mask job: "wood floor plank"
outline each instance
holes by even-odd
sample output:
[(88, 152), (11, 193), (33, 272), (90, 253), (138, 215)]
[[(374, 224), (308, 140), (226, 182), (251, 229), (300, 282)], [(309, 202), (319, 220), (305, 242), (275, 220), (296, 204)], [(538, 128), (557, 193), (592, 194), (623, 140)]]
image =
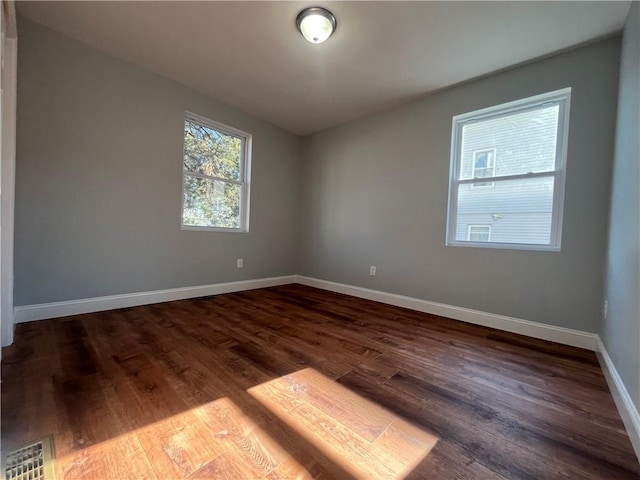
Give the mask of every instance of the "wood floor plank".
[(326, 377), (313, 369), (304, 369), (293, 374), (278, 378), (248, 390), (253, 395), (258, 395), (266, 400), (270, 405), (281, 404), (287, 408), (278, 408), (279, 412), (286, 413), (307, 403), (341, 423), (371, 443), (380, 436), (395, 419), (394, 415), (389, 412), (370, 402), (365, 402), (357, 395)]
[(137, 430), (136, 435), (150, 463), (158, 478), (182, 478), (193, 473), (224, 452), (223, 448), (212, 441), (214, 436), (207, 425), (201, 421), (194, 411), (187, 410), (182, 413), (165, 419)]
[[(58, 404), (63, 406), (65, 412), (59, 415), (59, 423), (55, 437), (56, 463), (57, 478), (89, 479), (150, 478), (157, 478), (146, 453), (141, 445), (136, 430), (127, 425), (127, 418), (122, 415), (122, 405), (119, 397), (112, 386), (100, 387), (104, 382), (92, 377), (77, 378), (63, 381), (54, 374), (54, 381), (59, 385), (57, 389)], [(133, 470), (129, 465), (136, 465)]]
[(236, 480), (244, 478), (252, 478), (252, 474), (250, 470), (246, 469), (244, 464), (237, 461), (237, 459), (231, 455), (223, 455), (217, 457), (209, 462), (199, 470), (190, 474), (187, 478), (191, 480), (207, 480), (211, 479), (220, 480)]
[(265, 478), (269, 480), (310, 480), (318, 477), (313, 475), (297, 462), (294, 457), (290, 456), (289, 457), (268, 474)]
[(288, 453), (279, 445), (270, 438), (251, 418), (244, 414), (243, 410), (230, 399), (224, 398), (219, 400), (206, 404), (194, 410), (195, 415), (214, 433), (213, 437), (217, 443), (221, 444), (221, 449), (233, 455), (236, 462), (242, 464), (244, 469), (250, 473), (249, 478), (262, 478), (274, 469), (288, 457)]
[[(416, 402), (428, 395), (429, 401), (424, 403), (430, 412), (429, 418), (438, 424), (436, 431), (445, 431), (458, 441), (472, 448), (479, 447), (478, 452), (484, 453), (484, 464), (496, 469), (505, 468), (497, 471), (503, 474), (509, 471), (511, 461), (521, 466), (520, 470), (528, 472), (534, 478), (542, 478), (545, 474), (547, 461), (552, 458), (559, 474), (572, 478), (633, 478), (625, 468), (599, 458), (593, 458), (591, 452), (584, 448), (579, 450), (557, 439), (563, 435), (560, 427), (556, 426), (555, 435), (537, 429), (527, 428), (530, 424), (505, 414), (501, 404), (494, 403), (492, 407), (477, 401), (474, 395), (463, 395), (434, 383), (422, 381), (406, 374), (398, 374), (389, 381), (389, 386), (394, 389), (400, 388), (412, 395)], [(464, 436), (469, 435), (477, 439), (477, 431), (488, 430), (492, 434), (483, 436), (481, 441), (473, 445), (465, 440)], [(456, 419), (456, 423), (450, 422), (448, 418), (434, 413), (443, 409), (443, 405), (447, 406), (448, 414)]]
[(418, 466), (408, 473), (406, 480), (429, 480), (433, 479), (444, 480), (458, 480), (462, 479), (477, 480), (505, 480), (505, 477), (479, 463), (471, 458), (465, 451), (455, 444), (443, 441), (439, 441)]
[(322, 446), (323, 451), (335, 462), (356, 478), (398, 478), (393, 467), (395, 463), (393, 458), (382, 450), (373, 447), (355, 432), (338, 422), (331, 421), (330, 417), (308, 403), (304, 403), (294, 410), (286, 413), (282, 418), (297, 430), (305, 432), (305, 436), (309, 441)]
[(438, 442), (438, 438), (416, 427), (400, 418), (395, 418), (389, 426), (374, 440), (373, 445), (391, 454), (398, 464), (403, 466), (400, 469), (399, 475), (404, 476), (413, 470), (417, 464), (429, 454), (432, 449)]
[(284, 286), (110, 311), (17, 325), (14, 345), (3, 350), (1, 406), (3, 454), (52, 433), (58, 454), (56, 470), (58, 479), (182, 478), (349, 479), (357, 478), (455, 480), (558, 479), (640, 479), (640, 467), (593, 352), (299, 285)]
[(96, 445), (91, 448), (74, 451), (66, 455), (56, 462), (58, 467), (56, 475), (60, 478), (71, 480), (126, 480), (166, 478), (165, 476), (158, 477), (152, 468), (150, 463), (136, 436), (132, 435), (121, 436)]

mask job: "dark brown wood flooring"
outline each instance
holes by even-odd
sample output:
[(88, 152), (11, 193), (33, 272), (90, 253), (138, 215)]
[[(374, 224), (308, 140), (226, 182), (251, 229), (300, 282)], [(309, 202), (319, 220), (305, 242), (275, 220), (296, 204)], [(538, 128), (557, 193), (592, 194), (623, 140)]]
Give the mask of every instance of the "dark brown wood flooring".
[(280, 479), (291, 478), (532, 479), (640, 479), (640, 468), (594, 353), (578, 349), (298, 285), (287, 286), (110, 311), (18, 325), (14, 345), (2, 351), (2, 454), (51, 434), (55, 435), (57, 479), (88, 478), (257, 478)]

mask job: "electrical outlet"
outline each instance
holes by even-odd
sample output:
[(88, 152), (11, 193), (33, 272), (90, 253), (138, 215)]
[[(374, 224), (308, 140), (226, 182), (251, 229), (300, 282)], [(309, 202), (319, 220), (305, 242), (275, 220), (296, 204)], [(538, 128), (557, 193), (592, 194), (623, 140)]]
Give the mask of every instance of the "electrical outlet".
[(375, 276), (376, 274), (376, 266), (370, 266), (370, 276)]
[(603, 318), (606, 320), (608, 316), (608, 300), (605, 299), (603, 305)]
[(238, 258), (237, 261), (237, 268), (239, 269), (243, 268), (243, 260), (242, 258)]

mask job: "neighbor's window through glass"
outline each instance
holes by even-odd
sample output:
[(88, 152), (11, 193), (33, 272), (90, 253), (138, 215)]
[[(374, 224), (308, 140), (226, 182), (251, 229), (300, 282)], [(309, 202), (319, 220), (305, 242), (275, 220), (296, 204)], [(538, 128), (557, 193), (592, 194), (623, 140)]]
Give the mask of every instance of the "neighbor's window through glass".
[(183, 194), (182, 227), (187, 228), (198, 228), (222, 230), (248, 231), (248, 172), (251, 135), (235, 129), (192, 114), (187, 114), (184, 125), (183, 178)]
[(451, 175), (447, 245), (560, 250), (566, 148), (570, 93), (570, 88), (546, 94), (454, 117), (452, 142)]
[(487, 242), (491, 240), (491, 225), (468, 225), (468, 231), (467, 240), (481, 242)]
[[(495, 149), (477, 151), (473, 153), (473, 171), (472, 178), (478, 178), (493, 177), (495, 174)], [(471, 187), (488, 186), (493, 186), (493, 182), (481, 182), (477, 183), (473, 183)]]

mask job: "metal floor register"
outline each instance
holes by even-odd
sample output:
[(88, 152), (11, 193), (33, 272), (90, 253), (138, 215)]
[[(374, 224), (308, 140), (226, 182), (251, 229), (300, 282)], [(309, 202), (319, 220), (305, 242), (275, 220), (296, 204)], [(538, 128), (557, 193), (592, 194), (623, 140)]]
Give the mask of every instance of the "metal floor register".
[(55, 471), (53, 467), (53, 441), (51, 437), (47, 437), (33, 444), (15, 451), (8, 454), (5, 465), (5, 480), (55, 480)]

